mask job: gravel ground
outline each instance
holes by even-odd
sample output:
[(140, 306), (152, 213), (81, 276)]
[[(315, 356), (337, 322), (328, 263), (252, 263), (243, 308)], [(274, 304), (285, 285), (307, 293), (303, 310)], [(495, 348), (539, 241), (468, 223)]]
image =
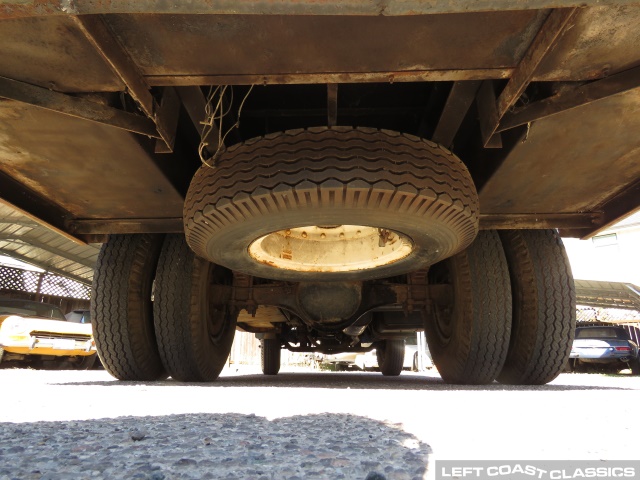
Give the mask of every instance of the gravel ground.
[(143, 479), (221, 478), (256, 479), (334, 478), (379, 480), (426, 478), (434, 459), (636, 459), (638, 442), (633, 423), (640, 400), (640, 377), (575, 374), (561, 376), (550, 385), (541, 387), (506, 387), (498, 384), (481, 387), (444, 385), (436, 373), (420, 374), (404, 373), (398, 378), (387, 378), (375, 373), (286, 371), (275, 377), (265, 377), (252, 368), (233, 369), (211, 384), (188, 384), (169, 381), (145, 383), (117, 382), (104, 372), (0, 370), (0, 479), (138, 478)]

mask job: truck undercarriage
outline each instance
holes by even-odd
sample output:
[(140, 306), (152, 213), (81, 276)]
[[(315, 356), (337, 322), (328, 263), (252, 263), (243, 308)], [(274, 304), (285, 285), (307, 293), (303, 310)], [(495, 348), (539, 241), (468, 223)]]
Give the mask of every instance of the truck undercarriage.
[(568, 358), (575, 322), (575, 291), (560, 235), (589, 238), (640, 206), (640, 58), (640, 2), (505, 1), (455, 2), (387, 1), (279, 2), (45, 1), (0, 2), (0, 200), (78, 242), (103, 243), (91, 295), (97, 351), (108, 371), (119, 379), (214, 381), (227, 358), (236, 327), (262, 337), (264, 373), (277, 374), (281, 348), (328, 353), (375, 348), (383, 353), (385, 374), (397, 374), (403, 337), (424, 329), (436, 366), (446, 382), (540, 384), (554, 379)]

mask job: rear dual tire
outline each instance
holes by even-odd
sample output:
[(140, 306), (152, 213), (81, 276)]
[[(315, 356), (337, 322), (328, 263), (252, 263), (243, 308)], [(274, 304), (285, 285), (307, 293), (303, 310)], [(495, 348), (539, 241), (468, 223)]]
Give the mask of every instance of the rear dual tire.
[(105, 368), (111, 375), (120, 380), (139, 381), (150, 381), (166, 378), (167, 374), (159, 354), (154, 331), (152, 297), (152, 286), (164, 235), (142, 234), (144, 235), (112, 235), (102, 247), (97, 261), (92, 288), (91, 312), (94, 337), (100, 359)]
[(376, 346), (376, 353), (379, 370), (385, 376), (398, 376), (402, 371), (404, 362), (405, 348), (405, 341), (402, 339), (381, 340)]
[(235, 322), (238, 312), (230, 309), (227, 305), (231, 295), (232, 273), (226, 269), (213, 264), (196, 256), (186, 243), (183, 235), (167, 235), (162, 250), (156, 276), (154, 310), (154, 325), (160, 357), (165, 368), (172, 378), (179, 381), (192, 382), (210, 382), (217, 378), (225, 365), (232, 345), (235, 332)]
[(541, 385), (551, 381), (566, 368), (575, 330), (575, 292), (570, 266), (561, 239), (554, 230), (534, 230), (512, 231), (505, 230), (498, 233), (489, 231), (481, 232), (474, 243), (465, 251), (431, 268), (429, 274), (432, 282), (452, 284), (455, 302), (448, 308), (436, 307), (433, 318), (426, 322), (427, 339), (434, 363), (444, 380), (449, 383), (482, 384), (497, 379), (500, 383), (518, 385)]
[(279, 339), (263, 339), (261, 342), (261, 367), (264, 375), (277, 375), (279, 372), (281, 364), (281, 344)]
[(145, 235), (113, 235), (103, 246), (98, 259), (92, 290), (92, 313), (95, 341), (101, 361), (108, 372), (118, 380), (147, 381), (163, 379), (170, 375), (176, 380), (203, 382), (215, 380), (223, 368), (233, 341), (237, 312), (229, 311), (224, 293), (230, 294), (231, 272), (195, 256), (188, 247), (182, 235)]
[(500, 383), (518, 385), (543, 385), (555, 379), (563, 370), (567, 363), (574, 337), (576, 318), (574, 282), (569, 262), (561, 239), (555, 230), (504, 230), (499, 233), (508, 263), (511, 281), (513, 304), (513, 318), (509, 349), (503, 368), (497, 378)]
[(459, 254), (431, 267), (429, 273), (430, 283), (448, 284), (452, 287), (453, 301), (448, 307), (434, 306), (433, 314), (425, 324), (426, 337), (433, 362), (445, 382), (456, 384), (485, 384), (493, 382), (503, 365), (508, 352), (512, 310), (511, 289), (507, 264), (497, 232), (483, 230), (469, 248)]

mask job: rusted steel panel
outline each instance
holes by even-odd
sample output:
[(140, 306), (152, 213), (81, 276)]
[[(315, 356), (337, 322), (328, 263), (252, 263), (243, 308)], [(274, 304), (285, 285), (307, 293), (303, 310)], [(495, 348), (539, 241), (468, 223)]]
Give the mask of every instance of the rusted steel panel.
[(582, 238), (589, 238), (600, 233), (604, 230), (623, 219), (640, 210), (639, 200), (640, 198), (640, 178), (637, 181), (619, 192), (613, 197), (609, 199), (599, 207), (605, 213), (602, 221), (597, 229), (593, 229), (586, 235), (582, 234)]
[(146, 117), (130, 113), (88, 100), (53, 91), (40, 87), (2, 77), (0, 77), (0, 97), (18, 101), (74, 117), (99, 123), (153, 137), (159, 137), (154, 123)]
[(382, 83), (420, 82), (437, 81), (469, 81), (493, 79), (508, 79), (513, 68), (499, 68), (497, 69), (420, 70), (404, 71), (358, 72), (322, 73), (251, 74), (236, 75), (230, 74), (200, 75), (169, 75), (147, 76), (146, 78), (151, 86), (172, 86), (179, 87), (209, 85), (250, 85), (317, 84)]
[[(608, 201), (640, 178), (640, 137), (637, 133), (640, 129), (640, 89), (635, 89), (533, 123), (526, 141), (517, 145), (480, 191), (480, 203), (483, 214), (567, 213), (600, 211)], [(628, 202), (628, 209), (636, 208)], [(635, 206), (639, 198), (634, 198)]]
[(547, 117), (617, 94), (640, 87), (640, 67), (636, 67), (606, 78), (572, 88), (567, 88), (552, 97), (530, 104), (505, 115), (500, 124), (498, 131), (502, 131)]
[(495, 87), (493, 81), (489, 80), (482, 83), (479, 89), (476, 102), (477, 106), (483, 146), (486, 148), (503, 148), (501, 135), (495, 133), (495, 125), (498, 118), (497, 105), (497, 98), (495, 94)]
[(117, 38), (152, 85), (188, 85), (214, 83), (267, 83), (301, 82), (342, 83), (361, 81), (398, 81), (434, 79), (457, 79), (504, 78), (520, 60), (548, 12), (519, 11), (510, 12), (381, 18), (375, 17), (328, 17), (161, 15), (128, 16), (110, 15), (104, 18)]
[(566, 28), (570, 27), (571, 21), (575, 15), (577, 8), (552, 10), (519, 63), (512, 73), (511, 77), (497, 99), (495, 108), (485, 109), (485, 113), (490, 114), (488, 118), (480, 119), (483, 125), (482, 134), (485, 147), (489, 147), (496, 140), (492, 140), (502, 117), (518, 100), (529, 85), (539, 65), (555, 44), (558, 38)]
[(149, 91), (149, 86), (141, 75), (133, 61), (117, 42), (101, 18), (96, 16), (86, 17), (71, 17), (78, 29), (104, 61), (121, 80), (129, 93), (147, 116), (152, 116), (156, 108), (155, 100)]
[(509, 81), (497, 99), (498, 122), (506, 112), (520, 97), (532, 79), (539, 65), (555, 44), (558, 38), (570, 24), (577, 10), (576, 8), (553, 10), (547, 18), (523, 57), (513, 72)]
[(182, 217), (177, 217), (173, 218), (127, 218), (123, 219), (115, 218), (91, 219), (76, 219), (67, 223), (67, 227), (70, 233), (77, 235), (91, 234), (95, 235), (104, 234), (124, 234), (147, 233), (182, 233), (184, 230)]
[(98, 1), (86, 0), (0, 0), (0, 18), (7, 18), (24, 16), (124, 13), (137, 14), (155, 13), (174, 14), (245, 14), (268, 15), (345, 15), (368, 16), (391, 16), (519, 10), (530, 10), (601, 5), (638, 5), (638, 0), (475, 0), (471, 1), (441, 0), (428, 1), (416, 0), (329, 0), (322, 1), (310, 0), (269, 0), (249, 1), (227, 0), (195, 0), (168, 2), (164, 0), (102, 0)]
[(448, 148), (450, 147), (466, 115), (474, 100), (481, 83), (477, 81), (470, 81), (466, 82), (455, 82), (449, 94), (436, 128), (431, 140), (441, 144)]
[(65, 225), (66, 217), (66, 212), (47, 199), (43, 198), (24, 188), (24, 186), (0, 171), (0, 211), (8, 208), (23, 216), (33, 220), (35, 225), (41, 226), (64, 237), (68, 240), (80, 245), (85, 245), (85, 243), (76, 237), (67, 233)]
[[(183, 198), (163, 174), (150, 153), (154, 141), (120, 130), (10, 101), (0, 102), (0, 150), (2, 154), (0, 170), (67, 212), (67, 218), (136, 218), (181, 217)], [(170, 162), (172, 157), (162, 156), (164, 162)], [(29, 210), (33, 214), (38, 215), (38, 211)]]
[(542, 214), (480, 214), (480, 228), (484, 230), (503, 229), (536, 229), (559, 228), (586, 229), (592, 229), (597, 227), (603, 222), (603, 216), (599, 213), (573, 213), (563, 214), (546, 213)]
[(566, 30), (553, 49), (541, 63), (534, 80), (541, 81), (563, 80), (568, 81), (582, 81), (598, 79), (640, 65), (640, 8), (636, 6), (617, 6), (580, 9), (578, 14), (572, 22), (572, 28)]
[(327, 84), (327, 124), (330, 128), (337, 125), (338, 97), (338, 84)]
[[(521, 60), (549, 10), (512, 11), (392, 17), (212, 15), (108, 15), (104, 17), (119, 42), (104, 51), (111, 63), (119, 59), (112, 54), (121, 43), (124, 55), (132, 59), (129, 71), (140, 69), (149, 85), (176, 86), (215, 84), (334, 83), (507, 79)], [(75, 24), (101, 23), (98, 17), (85, 16), (79, 17), (62, 16), (4, 20), (0, 29), (0, 75), (60, 91), (122, 91), (126, 82), (116, 76)], [(594, 79), (640, 64), (640, 54), (636, 46), (640, 43), (640, 6), (580, 9), (574, 26), (559, 41), (532, 79), (565, 81)], [(144, 95), (145, 89), (125, 77), (134, 96)], [(148, 97), (142, 104), (147, 111), (154, 110)], [(122, 74), (122, 62), (116, 62), (117, 70)], [(210, 53), (215, 45), (215, 56)]]
[(123, 91), (124, 85), (112, 72), (108, 66), (87, 41), (74, 23), (73, 18), (56, 17), (54, 18), (31, 18), (0, 21), (0, 76), (10, 78), (61, 92)]
[(158, 105), (150, 92), (150, 88), (138, 70), (137, 66), (127, 53), (116, 40), (100, 16), (82, 16), (73, 18), (78, 28), (89, 42), (125, 85), (125, 89), (136, 102), (144, 113), (153, 120), (164, 145), (157, 146), (156, 151), (163, 153), (170, 153), (173, 149), (179, 109), (177, 94), (171, 88), (164, 92), (162, 105)]

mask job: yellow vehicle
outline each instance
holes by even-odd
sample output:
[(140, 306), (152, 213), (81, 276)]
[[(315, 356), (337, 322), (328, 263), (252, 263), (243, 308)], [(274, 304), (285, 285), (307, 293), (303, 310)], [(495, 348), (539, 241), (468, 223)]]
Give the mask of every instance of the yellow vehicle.
[(68, 322), (57, 306), (33, 301), (6, 298), (0, 300), (0, 363), (16, 361), (34, 364), (52, 361), (57, 365), (67, 361), (77, 368), (88, 369), (92, 367), (96, 360), (97, 356), (91, 325)]

